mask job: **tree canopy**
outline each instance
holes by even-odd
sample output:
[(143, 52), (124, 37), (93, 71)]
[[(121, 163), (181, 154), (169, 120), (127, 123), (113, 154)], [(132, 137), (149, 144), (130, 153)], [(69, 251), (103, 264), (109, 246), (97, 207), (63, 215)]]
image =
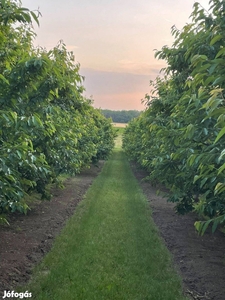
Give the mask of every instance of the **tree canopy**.
[(169, 188), (169, 201), (176, 202), (176, 208), (179, 213), (185, 213), (191, 211), (197, 212), (200, 216), (209, 220), (195, 223), (196, 227), (203, 234), (209, 224), (213, 224), (213, 231), (221, 224), (225, 222), (225, 111), (224, 101), (225, 97), (225, 76), (224, 72), (225, 52), (225, 1), (210, 0), (210, 10), (206, 11), (198, 2), (194, 4), (191, 16), (192, 22), (184, 26), (183, 30), (179, 30), (174, 26), (171, 31), (175, 40), (172, 47), (165, 46), (155, 54), (157, 58), (165, 60), (168, 64), (161, 76), (151, 82), (152, 94), (146, 96), (147, 110), (141, 114), (139, 118), (132, 121), (126, 129), (124, 140), (124, 147), (127, 153), (148, 170), (151, 181), (160, 182)]
[(46, 188), (49, 183), (56, 182), (58, 177), (61, 173), (76, 174), (84, 167), (101, 158), (107, 158), (114, 144), (114, 134), (110, 121), (103, 116), (100, 111), (93, 108), (90, 100), (83, 97), (83, 78), (79, 73), (79, 64), (75, 63), (73, 53), (67, 51), (65, 44), (61, 42), (49, 51), (40, 47), (36, 48), (32, 45), (35, 34), (32, 30), (32, 21), (38, 22), (39, 11), (33, 12), (21, 6), (21, 1), (0, 0), (0, 191), (0, 212), (17, 211), (25, 212), (28, 208), (24, 196), (34, 190), (40, 193), (43, 198), (49, 198), (50, 194)]

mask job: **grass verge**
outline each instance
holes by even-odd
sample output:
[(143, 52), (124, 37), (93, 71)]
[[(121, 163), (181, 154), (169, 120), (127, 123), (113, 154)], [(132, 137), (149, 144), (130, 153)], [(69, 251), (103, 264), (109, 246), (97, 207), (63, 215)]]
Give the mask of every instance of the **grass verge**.
[(132, 173), (125, 155), (118, 145), (111, 158), (105, 165), (101, 173), (88, 191), (85, 198), (78, 207), (75, 214), (67, 223), (61, 234), (55, 241), (52, 251), (46, 256), (41, 265), (36, 268), (32, 281), (25, 289), (32, 293), (32, 299), (47, 300), (75, 299), (82, 300), (148, 300), (180, 300), (187, 299), (182, 296), (181, 281), (172, 266), (170, 254), (159, 237), (158, 232), (151, 218), (151, 213), (148, 203)]

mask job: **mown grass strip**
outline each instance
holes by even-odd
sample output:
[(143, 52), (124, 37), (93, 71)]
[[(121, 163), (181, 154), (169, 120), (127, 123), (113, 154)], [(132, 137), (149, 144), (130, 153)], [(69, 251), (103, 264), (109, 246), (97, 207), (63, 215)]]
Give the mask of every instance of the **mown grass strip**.
[(181, 289), (181, 281), (173, 269), (170, 255), (159, 237), (157, 230), (151, 218), (151, 214), (148, 203), (130, 169), (129, 164), (124, 154), (117, 146), (111, 158), (105, 165), (101, 173), (88, 191), (85, 198), (78, 207), (75, 214), (69, 221), (59, 237), (55, 241), (53, 249), (45, 258), (42, 263), (36, 270), (31, 284), (27, 287), (33, 295), (32, 299), (47, 300), (75, 299), (82, 300), (110, 300), (144, 300), (148, 299), (155, 300), (183, 300)]

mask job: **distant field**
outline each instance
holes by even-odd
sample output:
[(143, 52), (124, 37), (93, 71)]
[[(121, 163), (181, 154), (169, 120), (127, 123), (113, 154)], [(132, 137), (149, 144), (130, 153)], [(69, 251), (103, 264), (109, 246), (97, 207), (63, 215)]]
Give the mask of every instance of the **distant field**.
[(114, 125), (112, 126), (124, 128), (127, 126), (127, 123), (111, 123)]

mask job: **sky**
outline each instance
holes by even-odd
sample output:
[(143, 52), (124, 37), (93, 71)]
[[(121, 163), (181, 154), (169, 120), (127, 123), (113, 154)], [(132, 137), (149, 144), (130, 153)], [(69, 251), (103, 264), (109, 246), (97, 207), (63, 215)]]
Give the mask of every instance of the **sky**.
[[(165, 45), (172, 46), (174, 39), (171, 34), (171, 28), (174, 24), (178, 29), (182, 29), (185, 24), (191, 22), (190, 15), (193, 9), (194, 0), (68, 0), (22, 0), (22, 6), (34, 10), (39, 9), (42, 15), (39, 20), (40, 26), (34, 25), (34, 29), (37, 35), (33, 45), (43, 47), (50, 50), (62, 39), (69, 51), (73, 51), (76, 63), (80, 63), (80, 74), (85, 77), (84, 84), (85, 89), (84, 96), (93, 99), (95, 108), (117, 110), (142, 110), (146, 107), (141, 101), (150, 90), (149, 82), (158, 76), (161, 68), (165, 67), (165, 62), (154, 57), (155, 49), (159, 50)], [(207, 9), (209, 0), (198, 0), (200, 4)]]

